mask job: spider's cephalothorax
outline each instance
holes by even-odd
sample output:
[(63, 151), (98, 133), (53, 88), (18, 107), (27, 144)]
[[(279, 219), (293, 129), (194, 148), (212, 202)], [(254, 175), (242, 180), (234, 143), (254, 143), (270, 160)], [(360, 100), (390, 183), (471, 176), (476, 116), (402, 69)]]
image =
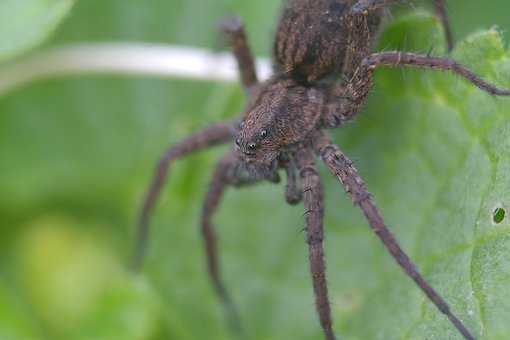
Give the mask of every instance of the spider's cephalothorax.
[[(381, 8), (405, 0), (287, 0), (278, 25), (274, 47), (275, 73), (267, 82), (258, 83), (253, 60), (242, 25), (238, 19), (226, 20), (223, 27), (239, 66), (241, 82), (250, 97), (241, 121), (219, 123), (190, 136), (168, 150), (160, 161), (140, 214), (138, 244), (134, 266), (139, 266), (144, 252), (148, 231), (148, 220), (172, 162), (195, 151), (222, 143), (233, 142), (235, 146), (218, 162), (203, 206), (201, 224), (209, 273), (216, 292), (223, 303), (233, 329), (240, 330), (238, 314), (221, 280), (218, 266), (216, 240), (212, 218), (227, 187), (248, 185), (263, 180), (279, 182), (279, 169), (286, 171), (287, 183), (285, 196), (287, 203), (294, 204), (303, 201), (305, 212), (307, 240), (310, 255), (309, 259), (317, 311), (326, 340), (335, 339), (327, 290), (323, 246), (323, 192), (315, 161), (318, 156), (344, 187), (349, 196), (362, 211), (370, 226), (402, 269), (449, 320), (465, 339), (475, 338), (450, 309), (447, 303), (425, 280), (390, 232), (352, 162), (332, 143), (325, 130), (339, 127), (356, 116), (366, 99), (372, 85), (374, 69), (381, 66), (401, 67), (406, 66), (452, 71), (481, 89), (493, 95), (509, 96), (510, 92), (492, 85), (452, 59), (400, 52), (371, 53), (371, 48), (381, 20)], [(448, 48), (453, 47), (443, 0), (434, 0), (438, 15), (444, 25)]]
[(235, 139), (238, 152), (245, 163), (259, 163), (263, 168), (271, 165), (286, 148), (300, 142), (315, 128), (321, 117), (321, 113), (325, 100), (325, 94), (318, 89), (302, 85), (286, 75), (277, 75), (253, 91), (253, 99), (247, 107), (246, 113)]

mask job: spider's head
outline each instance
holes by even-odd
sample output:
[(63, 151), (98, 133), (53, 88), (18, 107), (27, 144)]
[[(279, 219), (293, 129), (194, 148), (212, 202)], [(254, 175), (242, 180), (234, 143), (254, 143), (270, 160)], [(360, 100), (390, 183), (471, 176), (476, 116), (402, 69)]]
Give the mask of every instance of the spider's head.
[(255, 91), (249, 103), (243, 120), (238, 131), (235, 141), (239, 154), (245, 162), (262, 166), (272, 166), (280, 154), (285, 148), (302, 141), (315, 126), (320, 116), (323, 103), (323, 96), (318, 90), (301, 86), (291, 79), (274, 78), (263, 84)]
[(251, 111), (241, 123), (235, 140), (236, 148), (244, 161), (251, 163), (260, 163), (269, 164), (277, 158), (281, 145), (281, 141), (278, 135), (278, 131), (274, 123), (277, 118), (269, 112), (265, 112), (260, 108)]

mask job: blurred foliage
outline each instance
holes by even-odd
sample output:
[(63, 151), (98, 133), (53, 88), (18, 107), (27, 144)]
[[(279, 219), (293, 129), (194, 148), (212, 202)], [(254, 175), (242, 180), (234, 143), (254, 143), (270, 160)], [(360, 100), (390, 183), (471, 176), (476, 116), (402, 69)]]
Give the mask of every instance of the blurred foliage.
[(0, 3), (0, 61), (4, 61), (17, 55), (43, 42), (55, 29), (70, 10), (75, 0), (2, 0)]
[[(238, 87), (220, 84), (117, 77), (84, 77), (39, 82), (0, 99), (0, 249), (0, 339), (229, 339), (220, 308), (207, 279), (198, 225), (201, 202), (214, 162), (226, 148), (196, 155), (176, 165), (155, 216), (148, 260), (143, 275), (132, 275), (126, 270), (137, 208), (157, 158), (167, 145), (212, 122), (231, 117), (242, 108), (243, 97)], [(510, 208), (510, 129), (508, 100), (492, 98), (452, 75), (412, 70), (381, 70), (370, 103), (356, 122), (335, 133), (336, 142), (355, 160), (393, 231), (433, 285), (443, 294), (467, 325), (484, 339), (509, 339), (510, 298), (510, 222), (492, 223), (492, 213), (496, 207)], [(241, 311), (244, 324), (252, 339), (322, 339), (316, 318), (308, 269), (301, 207), (288, 207), (283, 200), (283, 186), (263, 185), (228, 193), (217, 220), (224, 277)], [(324, 171), (326, 193), (326, 245), (330, 291), (336, 331), (345, 339), (460, 339), (458, 334), (395, 265), (343, 193), (339, 184)], [(90, 41), (135, 40), (222, 48), (214, 25), (227, 13), (241, 14), (258, 55), (267, 55), (279, 3), (274, 1), (121, 1), (81, 0), (49, 44)], [(453, 53), (455, 57), (498, 84), (510, 86), (510, 63), (498, 32), (492, 29), (468, 36)], [(379, 47), (443, 53), (442, 35), (435, 18), (421, 11), (390, 22)], [(504, 24), (510, 4), (494, 0), (488, 8), (476, 0), (449, 2), (455, 30), (462, 33), (495, 23)]]

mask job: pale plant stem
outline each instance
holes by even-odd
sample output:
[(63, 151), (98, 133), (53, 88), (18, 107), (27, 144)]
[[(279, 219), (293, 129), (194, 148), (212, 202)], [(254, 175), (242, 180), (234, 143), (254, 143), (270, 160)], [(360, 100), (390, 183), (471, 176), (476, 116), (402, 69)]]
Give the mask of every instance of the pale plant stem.
[[(103, 43), (99, 44), (83, 44), (60, 47), (36, 53), (16, 61), (0, 65), (0, 96), (8, 92), (37, 80), (84, 74), (99, 74), (132, 75), (200, 80), (205, 81), (234, 82), (238, 81), (237, 67), (234, 59), (230, 54), (225, 52), (217, 53), (209, 50), (184, 46), (178, 46), (159, 44), (119, 43)], [(271, 70), (269, 61), (265, 59), (257, 59), (257, 67), (261, 80), (269, 77)]]

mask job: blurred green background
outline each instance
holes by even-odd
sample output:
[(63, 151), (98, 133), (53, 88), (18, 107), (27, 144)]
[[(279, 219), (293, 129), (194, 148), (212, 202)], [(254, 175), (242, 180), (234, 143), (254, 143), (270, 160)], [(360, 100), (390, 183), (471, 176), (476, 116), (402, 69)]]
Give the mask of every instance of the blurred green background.
[[(243, 95), (237, 85), (123, 76), (84, 76), (36, 82), (0, 98), (0, 339), (231, 339), (207, 278), (198, 226), (201, 203), (214, 163), (226, 147), (192, 156), (176, 165), (154, 215), (148, 258), (142, 275), (133, 275), (127, 270), (137, 210), (156, 161), (166, 146), (207, 124), (232, 117), (242, 109)], [(334, 134), (336, 141), (355, 160), (392, 229), (427, 276), (472, 329), (484, 339), (509, 339), (510, 329), (505, 322), (510, 316), (509, 224), (505, 219), (496, 231), (490, 216), (493, 207), (510, 203), (509, 127), (504, 102), (491, 98), (450, 76), (404, 71), (381, 72), (370, 103), (357, 122)], [(314, 309), (304, 240), (302, 208), (285, 205), (282, 185), (263, 184), (249, 189), (228, 192), (217, 219), (224, 278), (239, 307), (249, 339), (322, 339)], [(322, 168), (326, 189), (326, 247), (329, 283), (336, 330), (345, 339), (460, 339), (448, 323), (401, 273), (367, 227), (361, 215), (346, 198), (339, 184)], [(86, 42), (134, 41), (178, 44), (223, 49), (215, 25), (225, 15), (236, 13), (244, 19), (255, 54), (268, 57), (280, 1), (118, 0), (78, 0), (44, 47)], [(506, 1), (452, 0), (448, 4), (457, 40), (469, 33), (498, 24), (508, 42), (510, 2)], [(397, 19), (381, 42), (381, 46), (403, 46), (425, 52), (432, 44), (441, 53), (442, 37), (434, 20), (424, 15)], [(478, 71), (509, 86), (510, 62), (491, 37), (468, 43), (455, 54)], [(63, 16), (67, 6), (37, 23), (30, 15), (35, 11), (15, 11), (23, 1), (4, 0), (0, 16), (4, 33), (0, 37), (21, 44), (22, 29), (38, 31), (27, 41), (26, 48), (43, 38), (38, 30)], [(56, 1), (40, 0), (38, 11)], [(419, 2), (415, 5), (430, 9), (430, 3)], [(11, 11), (26, 17), (12, 17)], [(18, 25), (9, 31), (9, 22)]]

